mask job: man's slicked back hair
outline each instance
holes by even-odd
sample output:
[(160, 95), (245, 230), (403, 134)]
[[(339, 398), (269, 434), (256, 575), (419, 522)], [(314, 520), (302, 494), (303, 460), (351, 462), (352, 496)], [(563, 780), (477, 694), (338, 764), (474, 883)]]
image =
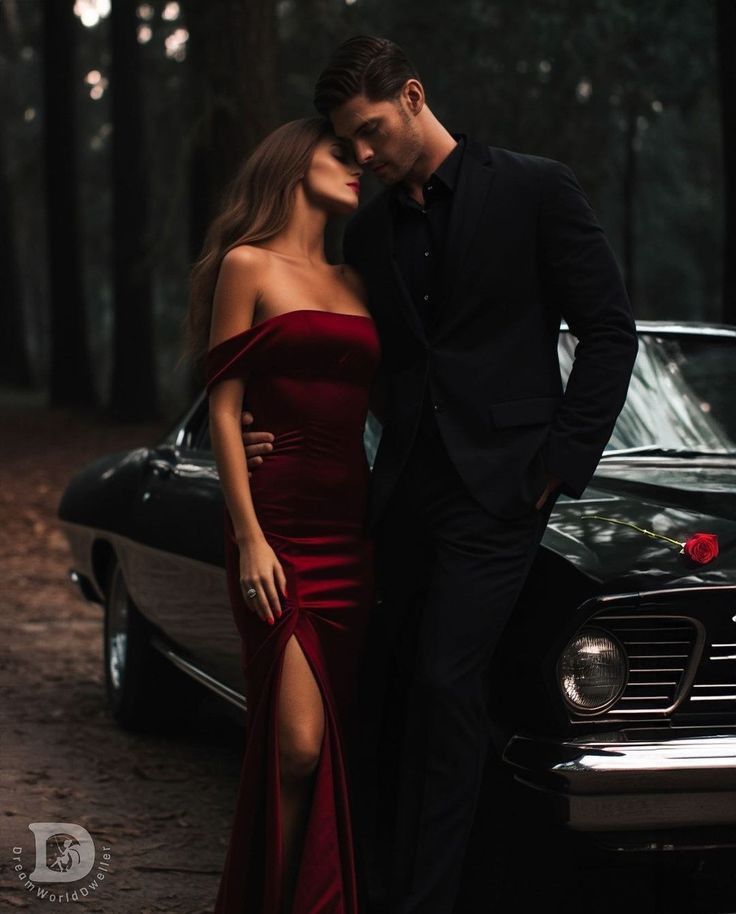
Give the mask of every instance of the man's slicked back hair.
[(329, 116), (329, 111), (358, 95), (363, 94), (372, 102), (394, 99), (409, 78), (420, 79), (417, 69), (401, 48), (389, 39), (363, 35), (358, 35), (350, 38), (337, 47), (326, 66), (317, 79), (314, 94), (314, 104), (320, 115)]

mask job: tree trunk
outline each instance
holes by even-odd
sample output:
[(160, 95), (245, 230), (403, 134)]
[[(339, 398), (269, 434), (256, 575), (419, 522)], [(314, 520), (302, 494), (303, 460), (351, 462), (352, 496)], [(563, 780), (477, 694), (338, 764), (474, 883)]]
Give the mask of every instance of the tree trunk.
[(722, 310), (722, 321), (736, 325), (736, 167), (733, 160), (736, 155), (736, 9), (733, 0), (717, 0), (717, 41), (721, 110), (723, 160), (724, 174), (724, 222), (725, 228), (723, 254)]
[[(189, 93), (193, 123), (190, 165), (190, 208), (189, 231), (191, 262), (199, 257), (207, 227), (215, 211), (226, 184), (256, 144), (278, 123), (277, 80), (278, 39), (275, 8), (276, 0), (211, 0), (207, 5), (197, 0), (186, 0), (184, 7), (189, 36), (187, 58)], [(189, 382), (190, 393), (193, 397), (201, 391), (201, 377), (191, 371)]]
[(7, 173), (4, 138), (0, 129), (0, 337), (3, 341), (4, 356), (0, 363), (0, 382), (24, 388), (33, 388), (33, 380), (24, 330), (25, 326), (18, 259), (13, 222), (13, 204)]
[(158, 418), (154, 323), (152, 302), (150, 248), (147, 237), (148, 225), (148, 177), (144, 153), (143, 119), (140, 74), (142, 69), (137, 32), (136, 0), (115, 0), (111, 7), (111, 105), (113, 128), (112, 161), (113, 198), (113, 306), (114, 311), (113, 362), (108, 411), (117, 419), (137, 421)]
[[(34, 386), (25, 334), (25, 327), (18, 252), (16, 241), (14, 202), (9, 179), (4, 122), (0, 122), (0, 337), (4, 342), (4, 357), (0, 363), (0, 382), (26, 388)], [(13, 2), (0, 7), (0, 51), (3, 57), (3, 71), (10, 76), (17, 64), (20, 41), (16, 4)], [(8, 78), (0, 81), (0, 89), (3, 110), (16, 116), (21, 116), (11, 99), (11, 88), (16, 82)]]
[(263, 136), (276, 126), (278, 119), (276, 63), (277, 57), (277, 38), (275, 0), (213, 0), (207, 4), (189, 0), (185, 9), (190, 33), (188, 67), (197, 128), (192, 152), (191, 209), (190, 232), (192, 259), (199, 254), (206, 229), (225, 186), (243, 160)]
[(76, 150), (75, 61), (76, 31), (79, 27), (73, 12), (73, 0), (58, 0), (43, 4), (43, 83), (45, 108), (44, 163), (51, 319), (51, 360), (49, 378), (49, 402), (53, 405), (97, 406), (86, 334), (86, 310), (81, 268), (82, 248), (79, 229)]

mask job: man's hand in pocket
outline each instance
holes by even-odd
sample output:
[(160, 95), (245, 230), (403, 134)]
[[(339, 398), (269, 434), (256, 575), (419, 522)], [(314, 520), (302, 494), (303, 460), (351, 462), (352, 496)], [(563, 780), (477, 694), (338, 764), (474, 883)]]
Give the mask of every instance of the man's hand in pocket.
[(534, 507), (539, 511), (543, 506), (551, 492), (552, 492), (563, 482), (558, 477), (552, 476), (548, 476), (548, 482), (542, 494)]

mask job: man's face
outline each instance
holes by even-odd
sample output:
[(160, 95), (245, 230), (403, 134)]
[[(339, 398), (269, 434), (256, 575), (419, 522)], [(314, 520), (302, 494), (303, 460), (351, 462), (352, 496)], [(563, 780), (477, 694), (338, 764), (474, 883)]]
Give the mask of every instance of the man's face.
[(372, 102), (364, 95), (355, 96), (331, 111), (330, 118), (336, 134), (351, 143), (357, 162), (375, 175), (382, 183), (390, 185), (400, 182), (410, 172), (422, 150), (423, 138), (415, 115), (412, 111), (406, 86), (397, 99)]

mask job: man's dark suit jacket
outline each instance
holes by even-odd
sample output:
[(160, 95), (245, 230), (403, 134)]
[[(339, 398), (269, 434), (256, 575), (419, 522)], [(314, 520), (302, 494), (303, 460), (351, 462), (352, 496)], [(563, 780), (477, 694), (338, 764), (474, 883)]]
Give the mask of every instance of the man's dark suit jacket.
[[(531, 510), (544, 489), (548, 472), (562, 479), (561, 492), (579, 499), (594, 472), (625, 399), (638, 346), (633, 315), (618, 265), (603, 232), (571, 169), (558, 161), (484, 145), (469, 136), (454, 196), (444, 258), (443, 283), (435, 322), (426, 330), (403, 282), (394, 254), (388, 188), (377, 195), (350, 219), (343, 238), (344, 260), (360, 272), (369, 290), (369, 305), (382, 345), (381, 379), (387, 386), (383, 431), (372, 472), (368, 527), (374, 526), (385, 508), (412, 445), (418, 424), (425, 386), (450, 457), (472, 494), (491, 514), (509, 520)], [(558, 335), (562, 316), (578, 341), (572, 370), (563, 393), (558, 356)]]

